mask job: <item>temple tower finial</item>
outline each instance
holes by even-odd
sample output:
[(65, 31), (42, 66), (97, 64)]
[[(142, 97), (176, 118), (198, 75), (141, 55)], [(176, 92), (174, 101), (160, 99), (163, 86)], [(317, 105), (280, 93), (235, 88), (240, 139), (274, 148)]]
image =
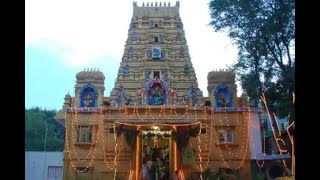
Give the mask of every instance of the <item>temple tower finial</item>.
[(176, 1), (176, 6), (179, 7), (180, 7), (180, 2), (178, 1), (180, 0)]

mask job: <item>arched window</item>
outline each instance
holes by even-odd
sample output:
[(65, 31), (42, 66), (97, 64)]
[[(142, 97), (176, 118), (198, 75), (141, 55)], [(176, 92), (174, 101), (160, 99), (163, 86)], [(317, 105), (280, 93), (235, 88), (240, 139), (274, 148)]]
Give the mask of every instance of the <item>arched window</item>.
[(234, 129), (229, 129), (221, 128), (223, 129), (219, 129), (218, 132), (219, 143), (224, 144), (233, 144), (234, 142)]

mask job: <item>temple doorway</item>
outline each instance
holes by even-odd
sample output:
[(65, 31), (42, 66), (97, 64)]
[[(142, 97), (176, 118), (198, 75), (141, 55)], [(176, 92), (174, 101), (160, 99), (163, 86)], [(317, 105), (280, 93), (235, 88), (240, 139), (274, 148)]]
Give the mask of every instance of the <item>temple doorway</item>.
[(149, 171), (149, 176), (151, 180), (166, 180), (170, 178), (171, 168), (170, 169), (171, 162), (170, 164), (171, 147), (170, 142), (171, 144), (171, 130), (167, 129), (161, 129), (160, 131), (160, 127), (156, 126), (153, 126), (147, 129), (143, 130), (142, 131), (142, 153), (141, 158), (142, 156), (142, 162), (146, 161)]

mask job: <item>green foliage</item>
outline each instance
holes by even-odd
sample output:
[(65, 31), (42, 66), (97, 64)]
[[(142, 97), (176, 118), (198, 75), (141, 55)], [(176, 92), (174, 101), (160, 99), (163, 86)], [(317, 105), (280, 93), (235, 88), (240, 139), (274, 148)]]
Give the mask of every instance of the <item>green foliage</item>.
[(116, 127), (115, 128), (116, 135), (117, 137), (121, 136), (121, 135), (123, 132), (123, 125), (122, 124)]
[(251, 1), (245, 0), (211, 0), (209, 5), (212, 22), (210, 22), (215, 31), (226, 31), (231, 39), (232, 39), (239, 49), (238, 61), (230, 68), (235, 71), (242, 85), (243, 89), (252, 102), (256, 102), (259, 100), (262, 92), (266, 92), (268, 100), (270, 100), (269, 105), (272, 105), (276, 101), (279, 106), (276, 107), (280, 117), (290, 114), (292, 119), (294, 119), (294, 107), (292, 101), (292, 94), (295, 88), (295, 60), (294, 56), (295, 40), (295, 0), (268, 0), (270, 1), (260, 0)]
[(125, 179), (124, 175), (118, 174), (116, 174), (115, 180), (125, 180)]
[(179, 148), (183, 148), (186, 147), (190, 139), (190, 137), (197, 137), (199, 134), (200, 130), (200, 126), (195, 126), (193, 127), (179, 127), (178, 126), (177, 131), (172, 131), (171, 137), (176, 141), (177, 145)]
[(69, 176), (64, 180), (75, 180), (76, 179), (75, 176)]
[(265, 176), (263, 172), (261, 171), (259, 172), (255, 175), (254, 180), (264, 180), (265, 178)]
[(47, 110), (36, 107), (36, 108), (25, 109), (25, 151), (44, 151), (45, 136), (46, 130), (47, 127), (46, 147), (46, 151), (62, 151), (64, 148), (64, 143), (65, 131), (64, 127), (53, 119), (56, 113), (56, 110)]
[(197, 137), (199, 134), (200, 130), (200, 126), (197, 126), (193, 127), (188, 127), (188, 132), (191, 137)]
[(236, 178), (231, 175), (224, 174), (220, 173), (216, 173), (214, 172), (209, 168), (207, 168), (202, 174), (202, 179), (207, 180), (231, 180)]
[(178, 126), (177, 131), (172, 131), (171, 138), (172, 136), (172, 139), (176, 141), (178, 148), (179, 148), (183, 149), (182, 148), (186, 147), (190, 139), (190, 136), (188, 132), (189, 129), (181, 128), (183, 127), (179, 127)]
[(284, 177), (278, 177), (274, 179), (276, 180), (294, 180), (295, 179), (294, 176), (286, 176)]
[(138, 135), (139, 131), (138, 131), (134, 129), (125, 129), (124, 132), (125, 138), (128, 145), (130, 147), (133, 149), (135, 148), (135, 144), (137, 135)]
[(155, 136), (155, 134), (151, 132), (148, 132), (146, 135), (148, 139), (150, 139)]
[(202, 174), (202, 178), (205, 180), (215, 180), (218, 178), (216, 177), (214, 172), (212, 172), (210, 168), (208, 168), (206, 169), (205, 170)]

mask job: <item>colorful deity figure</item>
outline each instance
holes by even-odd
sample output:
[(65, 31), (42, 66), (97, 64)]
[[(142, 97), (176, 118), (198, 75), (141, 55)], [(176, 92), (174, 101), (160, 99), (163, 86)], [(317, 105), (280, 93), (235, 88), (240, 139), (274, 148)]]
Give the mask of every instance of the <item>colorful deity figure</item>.
[(170, 89), (168, 93), (168, 104), (171, 105), (175, 105), (176, 103), (176, 97), (177, 97), (175, 89)]
[(185, 54), (185, 50), (183, 46), (181, 46), (180, 49), (180, 56), (184, 56)]
[(117, 94), (116, 102), (115, 106), (117, 107), (124, 106), (127, 100), (127, 96), (125, 90), (121, 84), (119, 90)]
[(149, 26), (152, 27), (154, 27), (154, 23), (155, 24), (153, 20), (150, 20), (149, 22)]
[(145, 93), (144, 92), (144, 88), (138, 88), (137, 91), (137, 95), (136, 93), (137, 97), (136, 96), (137, 100), (137, 104), (139, 105), (143, 105), (144, 103)]
[(153, 35), (148, 35), (148, 40), (149, 42), (153, 42), (154, 38)]
[(158, 87), (160, 86), (156, 86), (156, 87), (152, 89), (152, 94), (154, 97), (158, 97), (162, 96), (163, 90), (160, 88)]
[(137, 25), (135, 22), (131, 22), (130, 25), (130, 29), (132, 29), (136, 28), (136, 24)]
[(92, 107), (93, 105), (93, 98), (91, 94), (89, 93), (87, 94), (86, 94), (83, 100), (84, 106), (87, 107)]
[(226, 82), (222, 82), (222, 83), (218, 85), (215, 89), (214, 93), (215, 99), (216, 107), (231, 107), (233, 103), (232, 100), (232, 92), (230, 88), (226, 85)]
[(159, 36), (160, 42), (164, 42), (164, 35), (162, 34), (160, 34), (160, 38)]
[(146, 53), (147, 57), (148, 58), (152, 58), (152, 51), (151, 50), (147, 50), (147, 55)]
[(182, 97), (181, 96), (180, 104), (183, 105), (189, 105), (189, 99), (187, 95), (186, 95)]
[(187, 64), (185, 64), (184, 67), (184, 73), (185, 75), (189, 75), (190, 71), (189, 65)]
[(167, 105), (167, 99), (168, 91), (169, 91), (167, 83), (163, 80), (159, 79), (158, 75), (157, 77), (156, 75), (154, 79), (147, 82), (146, 83), (144, 87), (145, 87), (146, 101), (144, 102), (148, 105)]
[(222, 92), (220, 95), (219, 103), (220, 107), (228, 107), (229, 100), (225, 97), (224, 93)]
[(130, 47), (128, 50), (128, 57), (131, 58), (133, 57), (134, 52), (133, 51), (133, 47)]
[(129, 65), (125, 65), (123, 69), (123, 72), (125, 76), (128, 76), (129, 74)]
[(201, 96), (201, 92), (199, 88), (196, 88), (195, 94), (195, 98), (193, 99), (195, 99), (194, 106), (198, 107), (201, 106), (201, 101), (202, 103)]
[(159, 105), (163, 104), (163, 96), (164, 92), (163, 89), (158, 86), (154, 86), (156, 87), (152, 88), (151, 93), (151, 102), (152, 100), (151, 104), (155, 105)]
[(161, 52), (161, 58), (163, 61), (166, 57), (166, 52), (167, 51), (163, 50)]
[(176, 40), (180, 40), (182, 35), (180, 31), (177, 31), (176, 38)]
[(96, 104), (97, 96), (96, 98), (96, 93), (93, 87), (89, 86), (86, 86), (80, 93), (80, 107), (94, 107)]
[(195, 106), (196, 102), (196, 88), (193, 87), (193, 85), (189, 88), (188, 92), (189, 106)]
[(163, 80), (166, 81), (167, 81), (168, 77), (168, 71), (166, 70), (164, 70), (162, 71), (163, 75)]
[(146, 70), (145, 75), (145, 80), (150, 80), (150, 74), (151, 74), (150, 70)]
[(138, 37), (137, 33), (136, 32), (132, 32), (131, 36), (131, 40), (134, 41), (136, 41)]

